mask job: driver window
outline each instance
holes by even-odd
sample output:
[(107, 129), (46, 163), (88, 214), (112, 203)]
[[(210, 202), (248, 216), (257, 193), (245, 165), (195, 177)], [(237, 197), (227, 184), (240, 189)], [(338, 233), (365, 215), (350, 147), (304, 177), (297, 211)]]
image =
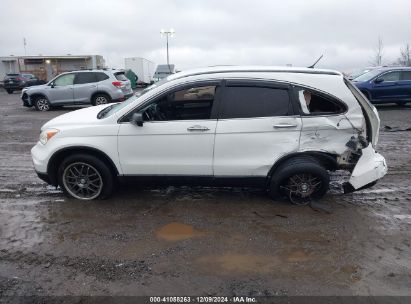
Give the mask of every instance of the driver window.
[(390, 72), (383, 75), (379, 77), (378, 78), (378, 79), (382, 79), (384, 82), (391, 81), (399, 81), (400, 77), (400, 73), (397, 71), (393, 72)]
[(173, 92), (153, 102), (138, 112), (142, 113), (145, 121), (160, 121), (183, 120), (195, 120), (210, 119), (213, 104), (217, 86), (199, 86)]
[(62, 86), (73, 85), (73, 81), (74, 81), (75, 74), (67, 74), (59, 77), (54, 81), (54, 85), (57, 86)]

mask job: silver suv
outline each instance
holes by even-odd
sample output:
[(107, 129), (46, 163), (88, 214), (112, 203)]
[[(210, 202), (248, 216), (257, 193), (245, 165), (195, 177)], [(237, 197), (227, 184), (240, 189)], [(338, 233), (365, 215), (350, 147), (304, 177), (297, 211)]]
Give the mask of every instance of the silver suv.
[(86, 104), (99, 105), (111, 102), (117, 102), (125, 100), (133, 95), (130, 82), (125, 75), (123, 70), (83, 70), (64, 73), (59, 75), (44, 85), (34, 86), (23, 89), (21, 97), (23, 101), (23, 105), (27, 107), (34, 107), (39, 111), (47, 111), (54, 107), (68, 105), (77, 105)]

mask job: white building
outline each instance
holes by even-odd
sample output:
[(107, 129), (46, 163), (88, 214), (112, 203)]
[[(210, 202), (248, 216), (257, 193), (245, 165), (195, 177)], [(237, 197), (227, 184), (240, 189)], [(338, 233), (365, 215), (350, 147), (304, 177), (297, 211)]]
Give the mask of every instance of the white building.
[(39, 79), (48, 80), (61, 73), (75, 70), (88, 69), (94, 69), (105, 68), (105, 59), (100, 55), (75, 55), (53, 56), (14, 56), (0, 57), (0, 80), (1, 82), (7, 73), (30, 73), (36, 75)]

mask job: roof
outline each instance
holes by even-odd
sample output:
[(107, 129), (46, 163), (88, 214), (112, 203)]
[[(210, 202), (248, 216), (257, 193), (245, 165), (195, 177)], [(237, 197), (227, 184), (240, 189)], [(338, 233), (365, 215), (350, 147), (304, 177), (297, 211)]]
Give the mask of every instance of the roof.
[(411, 70), (411, 67), (397, 66), (391, 66), (389, 67), (385, 66), (383, 67), (379, 67), (375, 69), (380, 71), (395, 70), (404, 70), (408, 71)]
[(172, 78), (176, 79), (184, 77), (206, 74), (229, 73), (247, 72), (254, 73), (252, 72), (261, 73), (291, 73), (312, 74), (333, 75), (337, 75), (342, 76), (342, 73), (333, 70), (299, 67), (265, 66), (212, 66), (214, 67), (209, 67), (187, 70), (174, 74)]

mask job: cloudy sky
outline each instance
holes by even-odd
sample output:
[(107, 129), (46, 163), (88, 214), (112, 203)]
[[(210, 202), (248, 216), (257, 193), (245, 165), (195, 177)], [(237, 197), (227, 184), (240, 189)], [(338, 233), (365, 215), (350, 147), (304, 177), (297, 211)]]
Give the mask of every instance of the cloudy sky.
[(166, 63), (165, 39), (160, 36), (160, 28), (175, 28), (176, 34), (170, 41), (170, 60), (179, 69), (222, 64), (279, 65), (307, 66), (324, 53), (324, 57), (318, 66), (346, 71), (370, 65), (379, 35), (384, 43), (383, 64), (393, 63), (399, 55), (400, 48), (406, 43), (411, 43), (411, 0), (281, 0), (246, 0), (124, 0), (110, 1), (72, 0), (68, 1), (30, 0), (0, 0), (0, 56), (24, 54), (23, 37), (27, 38), (27, 55), (102, 54), (110, 67), (123, 67), (125, 57), (144, 57), (158, 63)]

